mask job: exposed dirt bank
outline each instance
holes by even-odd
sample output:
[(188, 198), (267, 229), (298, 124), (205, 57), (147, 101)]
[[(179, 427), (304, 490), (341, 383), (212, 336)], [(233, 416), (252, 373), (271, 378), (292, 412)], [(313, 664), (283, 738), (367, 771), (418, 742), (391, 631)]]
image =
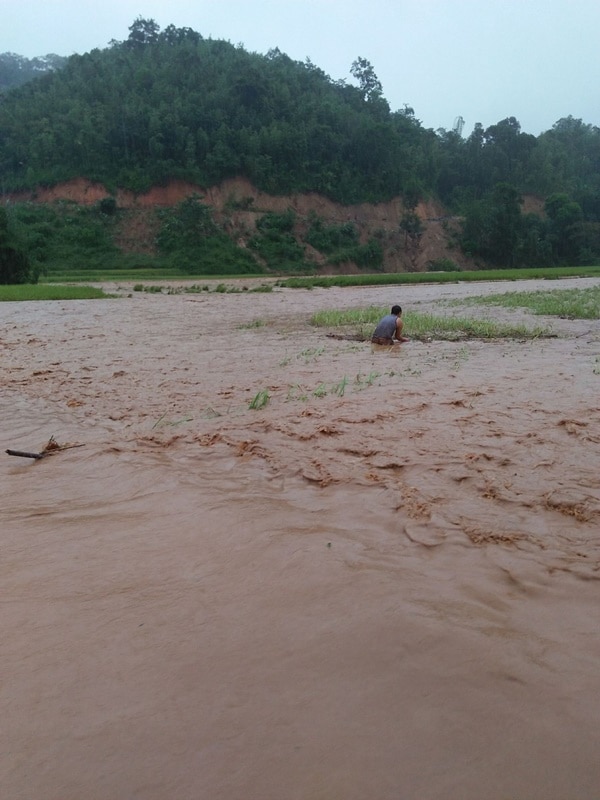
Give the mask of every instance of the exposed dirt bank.
[[(442, 206), (432, 201), (420, 203), (416, 210), (424, 224), (424, 232), (417, 246), (408, 246), (399, 226), (405, 209), (399, 197), (386, 203), (343, 206), (316, 194), (299, 194), (287, 196), (273, 196), (259, 191), (246, 179), (231, 179), (215, 187), (204, 188), (182, 181), (172, 181), (164, 187), (156, 187), (146, 193), (137, 195), (120, 189), (114, 194), (118, 207), (128, 211), (120, 237), (120, 242), (128, 251), (147, 252), (152, 236), (152, 226), (147, 215), (148, 210), (173, 206), (195, 193), (214, 209), (217, 221), (222, 224), (234, 239), (244, 241), (254, 231), (256, 219), (266, 212), (282, 212), (291, 208), (298, 216), (300, 225), (313, 212), (330, 224), (354, 223), (363, 242), (376, 234), (385, 246), (385, 271), (424, 270), (432, 260), (446, 256), (458, 260), (465, 268), (474, 264), (451, 248), (450, 239), (457, 222), (448, 218)], [(12, 195), (11, 200), (52, 203), (65, 200), (85, 205), (92, 205), (109, 196), (104, 186), (81, 179), (48, 188), (41, 187), (33, 192)]]

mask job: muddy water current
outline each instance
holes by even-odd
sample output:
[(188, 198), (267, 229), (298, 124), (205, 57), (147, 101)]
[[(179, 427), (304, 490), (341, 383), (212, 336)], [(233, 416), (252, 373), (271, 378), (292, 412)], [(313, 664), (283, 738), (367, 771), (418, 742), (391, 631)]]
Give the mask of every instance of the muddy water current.
[[(441, 300), (508, 290), (504, 284), (467, 286), (275, 291), (269, 294), (152, 295), (111, 286), (119, 298), (101, 301), (3, 304), (0, 308), (1, 652), (1, 797), (7, 800), (164, 800), (480, 800), (581, 800), (598, 797), (600, 782), (600, 329), (598, 321), (547, 320), (489, 308), (484, 313), (550, 326), (552, 337), (503, 341), (409, 342), (392, 353), (373, 353), (367, 343), (331, 338), (308, 322), (314, 310), (399, 303), (410, 309), (465, 314)], [(7, 456), (5, 448), (40, 452), (51, 437), (63, 448), (37, 460)], [(259, 393), (269, 401), (249, 408)]]

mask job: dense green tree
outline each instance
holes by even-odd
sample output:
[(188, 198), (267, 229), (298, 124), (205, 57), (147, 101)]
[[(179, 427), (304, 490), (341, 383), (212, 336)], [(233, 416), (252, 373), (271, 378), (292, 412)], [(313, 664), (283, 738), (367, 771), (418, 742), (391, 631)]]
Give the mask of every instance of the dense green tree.
[(470, 255), (482, 258), (497, 266), (507, 268), (517, 266), (521, 243), (523, 221), (520, 207), (522, 200), (515, 187), (506, 183), (500, 183), (481, 201), (472, 201), (466, 210), (461, 243), (464, 250)]
[(354, 78), (358, 81), (360, 90), (365, 99), (370, 100), (381, 98), (383, 94), (383, 87), (376, 74), (373, 67), (368, 60), (362, 57), (359, 57), (352, 63), (350, 72)]
[(160, 27), (153, 19), (145, 19), (139, 16), (132, 24), (129, 28), (130, 33), (127, 41), (127, 45), (132, 48), (137, 48), (156, 43), (158, 42)]
[(19, 242), (12, 229), (5, 209), (0, 206), (0, 284), (9, 284), (37, 283), (37, 274), (33, 268), (28, 255), (23, 245)]
[(317, 250), (326, 254), (330, 254), (354, 247), (359, 244), (359, 237), (358, 232), (355, 226), (352, 222), (347, 222), (340, 225), (328, 225), (320, 218), (316, 214), (312, 213), (310, 217), (310, 226), (305, 237), (307, 242)]
[(437, 188), (440, 195), (445, 201), (451, 204), (459, 204), (464, 192), (464, 186), (468, 179), (468, 169), (466, 164), (467, 152), (464, 141), (455, 131), (446, 131), (441, 129), (437, 132), (439, 147), (437, 158)]
[(414, 212), (414, 211), (410, 210), (404, 213), (400, 221), (400, 230), (404, 233), (405, 243), (405, 247), (415, 247), (418, 243), (424, 231), (424, 226), (420, 217)]
[(555, 193), (547, 198), (545, 204), (545, 211), (550, 223), (550, 239), (554, 258), (558, 262), (571, 261), (575, 263), (579, 260), (580, 249), (586, 245), (582, 240), (582, 231), (580, 224), (583, 220), (583, 213), (579, 204), (575, 202), (565, 193)]
[(499, 183), (494, 188), (491, 199), (491, 214), (490, 237), (488, 245), (490, 249), (489, 259), (501, 266), (513, 267), (517, 264), (522, 222), (521, 205), (523, 201), (515, 187), (506, 183)]
[(555, 263), (548, 229), (548, 222), (536, 214), (527, 214), (522, 216), (521, 225), (521, 231), (516, 256), (517, 266), (550, 266)]
[(267, 266), (274, 269), (300, 271), (305, 267), (304, 254), (304, 249), (298, 242), (294, 234), (294, 228), (296, 217), (293, 211), (289, 210), (280, 214), (270, 212), (261, 217), (256, 223), (257, 233), (249, 240), (249, 246), (264, 262)]
[(170, 266), (189, 274), (198, 275), (261, 272), (261, 267), (249, 252), (238, 247), (214, 221), (211, 208), (203, 203), (199, 197), (195, 195), (186, 199), (173, 209), (165, 210), (161, 213), (162, 224), (157, 239), (158, 248), (165, 255)]

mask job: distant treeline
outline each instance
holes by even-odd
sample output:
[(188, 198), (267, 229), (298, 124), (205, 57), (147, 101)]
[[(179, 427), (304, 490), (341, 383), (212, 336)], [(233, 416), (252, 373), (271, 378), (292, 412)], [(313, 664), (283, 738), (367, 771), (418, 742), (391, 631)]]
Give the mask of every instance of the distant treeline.
[(8, 91), (44, 74), (62, 68), (67, 61), (67, 57), (50, 54), (29, 59), (14, 53), (6, 52), (0, 54), (0, 99)]
[[(206, 39), (190, 28), (160, 27), (152, 20), (137, 18), (130, 27), (127, 40), (69, 58), (46, 73), (4, 93), (0, 106), (0, 187), (3, 194), (82, 177), (104, 184), (111, 192), (120, 187), (140, 192), (178, 177), (205, 187), (242, 175), (260, 189), (273, 194), (317, 192), (343, 204), (384, 201), (400, 195), (410, 210), (423, 198), (436, 198), (465, 220), (460, 245), (465, 253), (498, 266), (587, 263), (600, 260), (600, 129), (568, 115), (538, 137), (523, 132), (513, 116), (485, 129), (478, 123), (466, 139), (455, 131), (424, 129), (411, 107), (391, 111), (372, 65), (359, 56), (349, 69), (355, 83), (333, 80), (309, 60), (297, 62), (275, 48), (263, 56), (221, 40)], [(523, 215), (520, 198), (527, 193), (545, 200), (544, 215)], [(0, 57), (2, 72), (11, 54)]]

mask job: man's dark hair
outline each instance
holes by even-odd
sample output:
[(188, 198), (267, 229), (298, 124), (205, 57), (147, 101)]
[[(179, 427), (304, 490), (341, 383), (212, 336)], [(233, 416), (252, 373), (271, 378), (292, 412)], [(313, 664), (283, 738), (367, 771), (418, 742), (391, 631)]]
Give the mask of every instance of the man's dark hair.
[(402, 312), (402, 310), (400, 306), (398, 305), (394, 305), (391, 309), (391, 314), (396, 315), (400, 315)]

